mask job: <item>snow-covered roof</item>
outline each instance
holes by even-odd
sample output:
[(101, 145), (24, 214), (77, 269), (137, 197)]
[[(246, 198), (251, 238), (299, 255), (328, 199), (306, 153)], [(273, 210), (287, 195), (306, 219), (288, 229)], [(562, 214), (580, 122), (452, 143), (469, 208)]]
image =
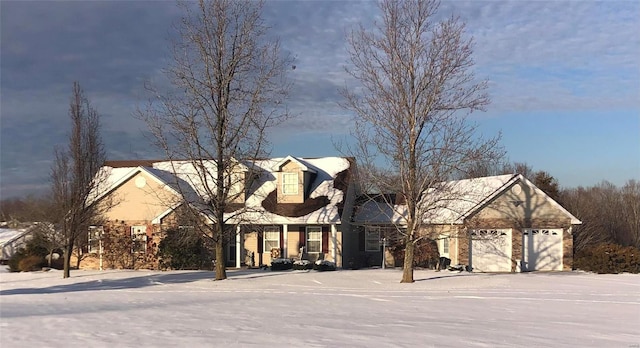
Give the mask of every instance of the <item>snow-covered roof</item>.
[(29, 229), (10, 229), (0, 228), (0, 246), (7, 244), (5, 243), (9, 243), (27, 233), (28, 233)]
[[(519, 181), (535, 189), (537, 193), (542, 195), (571, 219), (572, 224), (582, 223), (574, 216), (521, 175), (515, 175), (501, 175), (453, 181), (442, 183), (436, 188), (429, 190), (421, 203), (424, 208), (423, 222), (429, 224), (462, 224), (464, 220), (498, 195)], [(404, 224), (407, 213), (406, 205), (369, 200), (360, 206), (355, 218), (356, 223), (383, 223)]]
[[(242, 219), (264, 223), (282, 224), (309, 223), (340, 223), (341, 219), (338, 207), (344, 198), (344, 192), (333, 185), (337, 174), (351, 167), (348, 159), (342, 157), (298, 158), (288, 156), (283, 158), (276, 158), (248, 161), (244, 164), (240, 163), (238, 169), (245, 172), (250, 168), (256, 171), (258, 175), (258, 181), (254, 184), (256, 188), (245, 198), (245, 205), (247, 212), (243, 214)], [(142, 170), (176, 193), (181, 192), (185, 201), (194, 204), (198, 204), (207, 199), (202, 178), (193, 164), (187, 161), (154, 161), (151, 166), (124, 167), (114, 168), (104, 166), (103, 170), (108, 176), (107, 182), (108, 190), (104, 190), (98, 199), (128, 180)], [(265, 210), (262, 205), (263, 200), (277, 188), (277, 175), (273, 175), (273, 171), (279, 171), (281, 165), (292, 159), (296, 161), (304, 170), (315, 173), (313, 182), (309, 183), (311, 190), (308, 198), (314, 198), (326, 196), (329, 203), (318, 209), (303, 216), (295, 217), (289, 217), (275, 214)], [(217, 168), (214, 161), (202, 161), (207, 173), (213, 182)]]
[(313, 173), (317, 173), (317, 171), (313, 168), (307, 165), (303, 159), (299, 159), (289, 155), (289, 156), (283, 158), (276, 163), (275, 163), (271, 169), (272, 171), (276, 172), (281, 171), (282, 166), (288, 162), (290, 161), (298, 164), (301, 170), (303, 171), (307, 171)]

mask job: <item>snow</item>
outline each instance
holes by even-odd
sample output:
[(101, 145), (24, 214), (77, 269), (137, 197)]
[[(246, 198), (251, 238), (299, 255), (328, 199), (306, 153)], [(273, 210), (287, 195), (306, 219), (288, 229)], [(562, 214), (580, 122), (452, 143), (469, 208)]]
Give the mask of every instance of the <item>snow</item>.
[(0, 245), (4, 245), (5, 243), (9, 242), (14, 239), (25, 233), (28, 229), (18, 229), (0, 228)]
[(70, 279), (62, 279), (60, 271), (28, 273), (0, 273), (0, 347), (57, 346), (62, 342), (70, 347), (128, 347), (223, 346), (246, 347), (269, 346), (323, 347), (328, 346), (374, 347), (633, 347), (640, 344), (640, 275), (598, 275), (576, 272), (555, 273), (483, 274), (440, 272), (417, 270), (414, 284), (400, 284), (401, 269), (324, 272), (298, 271), (231, 270), (226, 281), (212, 281), (212, 273), (201, 271), (74, 271)]

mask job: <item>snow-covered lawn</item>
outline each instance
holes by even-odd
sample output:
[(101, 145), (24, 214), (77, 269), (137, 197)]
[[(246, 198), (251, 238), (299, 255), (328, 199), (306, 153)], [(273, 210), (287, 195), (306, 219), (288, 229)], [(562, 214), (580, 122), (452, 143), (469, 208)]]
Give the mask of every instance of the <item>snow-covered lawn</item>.
[(0, 346), (4, 348), (17, 347), (249, 347), (598, 347), (638, 347), (640, 343), (640, 275), (599, 275), (580, 273), (481, 274), (416, 271), (414, 284), (400, 284), (401, 270), (368, 270), (327, 272), (305, 271), (274, 272), (261, 270), (230, 271), (228, 280), (214, 282), (210, 272), (192, 271), (157, 272), (153, 271), (74, 271), (70, 279), (62, 279), (60, 271), (29, 273), (0, 273)]

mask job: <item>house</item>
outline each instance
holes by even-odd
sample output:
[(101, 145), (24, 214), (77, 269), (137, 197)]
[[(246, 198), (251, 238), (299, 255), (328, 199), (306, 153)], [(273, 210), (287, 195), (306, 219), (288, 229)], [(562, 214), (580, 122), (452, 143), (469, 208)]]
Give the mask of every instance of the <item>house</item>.
[[(237, 233), (227, 243), (227, 265), (236, 267), (270, 265), (272, 258), (304, 258), (312, 261), (322, 259), (334, 262), (340, 267), (350, 244), (358, 242), (342, 231), (349, 231), (356, 188), (352, 178), (355, 162), (352, 158), (336, 157), (304, 158), (288, 157), (238, 162), (231, 173), (224, 174), (231, 177), (230, 207), (233, 211), (226, 212), (225, 218), (236, 227)], [(186, 202), (195, 206), (207, 198), (206, 193), (193, 165), (187, 161), (107, 161), (100, 175), (104, 175), (106, 183), (92, 198), (93, 204), (106, 204), (110, 206), (104, 213), (102, 226), (94, 226), (89, 233), (87, 253), (82, 264), (85, 268), (97, 268), (103, 252), (98, 244), (105, 232), (117, 230), (134, 242), (131, 251), (138, 263), (129, 267), (159, 267), (153, 256), (166, 231), (175, 226), (177, 209)], [(215, 161), (202, 161), (211, 173), (215, 172)], [(213, 221), (204, 208), (202, 212), (203, 221)], [(117, 263), (112, 259), (107, 267), (118, 267)]]
[(32, 238), (32, 228), (22, 228), (18, 229), (10, 228), (0, 228), (0, 245), (1, 251), (0, 260), (0, 264), (6, 264), (11, 257), (21, 248), (25, 247), (27, 242)]
[[(274, 258), (299, 258), (313, 261), (321, 259), (335, 262), (339, 267), (382, 265), (382, 240), (391, 236), (393, 230), (406, 228), (406, 208), (401, 202), (386, 200), (369, 200), (356, 203), (360, 191), (354, 180), (356, 167), (354, 158), (339, 157), (304, 158), (286, 157), (237, 162), (229, 174), (231, 210), (224, 215), (236, 231), (227, 242), (227, 265), (233, 267), (269, 265)], [(420, 233), (437, 242), (438, 254), (453, 264), (467, 265), (478, 272), (556, 271), (572, 269), (572, 226), (582, 223), (522, 175), (501, 175), (447, 182), (427, 192), (424, 202), (432, 208), (422, 217), (423, 223)], [(159, 267), (154, 255), (167, 230), (175, 228), (177, 211), (186, 202), (196, 205), (207, 198), (202, 182), (189, 161), (154, 161), (110, 161), (103, 168), (107, 184), (93, 199), (94, 203), (113, 205), (104, 213), (104, 226), (94, 226), (90, 231), (84, 267), (97, 268), (102, 251), (101, 238), (105, 231), (117, 231), (134, 243), (119, 253), (135, 256), (136, 264), (127, 267)], [(202, 223), (215, 219), (202, 209)], [(215, 161), (203, 161), (210, 171), (215, 171)], [(113, 260), (106, 267), (125, 267)]]
[[(437, 240), (439, 253), (453, 264), (469, 265), (474, 272), (562, 271), (571, 270), (573, 250), (572, 225), (582, 224), (579, 220), (522, 175), (517, 174), (487, 177), (455, 181), (444, 183), (440, 189), (428, 192), (424, 204), (432, 205), (424, 217), (421, 233)], [(369, 200), (360, 206), (355, 216), (355, 225), (360, 226), (361, 251), (370, 254), (370, 259), (383, 261), (381, 252), (374, 241), (385, 237), (385, 232), (406, 226), (406, 206), (396, 202)]]

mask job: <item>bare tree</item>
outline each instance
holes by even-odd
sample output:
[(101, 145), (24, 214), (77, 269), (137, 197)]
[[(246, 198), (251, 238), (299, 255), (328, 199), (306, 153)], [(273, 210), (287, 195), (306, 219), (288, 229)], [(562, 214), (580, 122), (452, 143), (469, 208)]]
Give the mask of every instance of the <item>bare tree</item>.
[(52, 198), (57, 209), (57, 215), (55, 219), (62, 232), (64, 244), (64, 268), (63, 277), (67, 279), (70, 275), (70, 260), (73, 250), (80, 237), (87, 234), (89, 225), (100, 216), (100, 208), (96, 205), (92, 205), (91, 197), (98, 190), (98, 186), (105, 181), (98, 173), (105, 160), (105, 154), (100, 134), (100, 117), (97, 111), (91, 105), (78, 83), (74, 81), (70, 103), (69, 115), (72, 125), (67, 148), (56, 148), (55, 157), (51, 172)]
[(630, 180), (622, 187), (621, 192), (622, 206), (623, 222), (624, 226), (627, 231), (627, 236), (629, 244), (635, 246), (636, 248), (640, 248), (640, 182), (635, 180)]
[(226, 0), (214, 1), (200, 0), (197, 4), (181, 3), (185, 14), (178, 28), (179, 38), (173, 44), (173, 61), (166, 71), (174, 92), (155, 92), (154, 101), (139, 115), (146, 121), (155, 137), (157, 144), (171, 161), (173, 170), (180, 179), (176, 183), (186, 207), (204, 222), (195, 226), (215, 243), (216, 280), (225, 279), (225, 245), (235, 232), (245, 208), (242, 204), (246, 189), (250, 188), (253, 167), (243, 165), (243, 161), (265, 156), (267, 152), (266, 129), (280, 123), (288, 117), (288, 112), (283, 103), (290, 91), (285, 72), (292, 62), (281, 53), (279, 42), (271, 37), (261, 17), (263, 2)]
[[(435, 20), (440, 2), (432, 0), (384, 1), (380, 3), (381, 21), (370, 31), (361, 26), (348, 36), (352, 66), (346, 71), (360, 83), (360, 87), (352, 90), (344, 88), (345, 106), (356, 113), (354, 137), (359, 141), (354, 151), (361, 160), (364, 174), (379, 191), (397, 193), (396, 207), (402, 207), (407, 226), (397, 226), (396, 230), (402, 236), (405, 252), (402, 282), (413, 282), (414, 245), (426, 235), (420, 233), (424, 221), (447, 201), (465, 193), (452, 191), (446, 181), (452, 179), (469, 163), (486, 161), (500, 156), (497, 137), (485, 140), (476, 136), (476, 127), (468, 122), (467, 116), (470, 112), (483, 109), (490, 102), (486, 92), (487, 82), (476, 82), (472, 71), (472, 40), (464, 38), (465, 26), (456, 16), (439, 22)], [(394, 177), (399, 180), (385, 180)]]

